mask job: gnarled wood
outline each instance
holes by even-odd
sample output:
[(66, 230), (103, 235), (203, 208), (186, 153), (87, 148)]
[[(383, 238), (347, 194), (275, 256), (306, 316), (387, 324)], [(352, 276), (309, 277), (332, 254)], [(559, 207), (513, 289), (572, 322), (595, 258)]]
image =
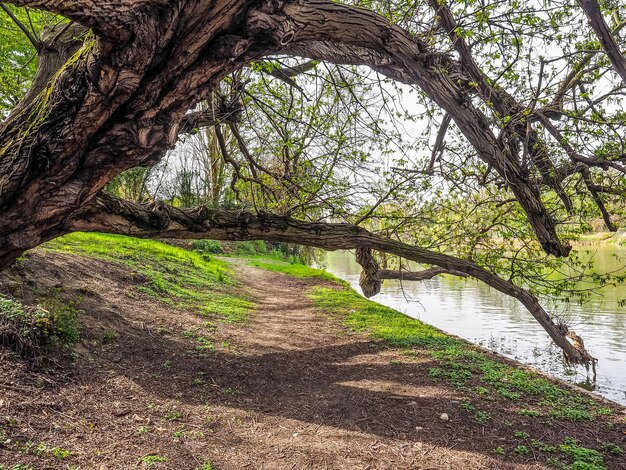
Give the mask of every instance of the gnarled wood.
[(362, 268), (360, 275), (359, 284), (365, 297), (369, 298), (379, 293), (380, 292), (381, 284), (379, 276), (379, 265), (373, 256), (371, 248), (367, 247), (359, 247), (355, 249), (356, 260)]
[[(224, 77), (254, 60), (280, 53), (355, 65), (364, 65), (403, 83), (416, 84), (449, 115), (482, 160), (494, 168), (518, 200), (546, 253), (565, 257), (571, 249), (558, 239), (554, 221), (541, 200), (538, 180), (530, 177), (519, 157), (518, 145), (507, 144), (523, 135), (522, 121), (511, 121), (513, 139), (501, 139), (493, 133), (494, 121), (471, 101), (473, 96), (492, 101), (501, 116), (516, 116), (524, 108), (504, 92), (495, 89), (475, 65), (466, 44), (453, 36), (460, 60), (434, 50), (425, 40), (415, 37), (371, 11), (323, 0), (281, 1), (218, 0), (214, 1), (111, 0), (103, 3), (84, 0), (11, 0), (15, 5), (36, 7), (64, 15), (77, 23), (62, 41), (57, 38), (41, 49), (40, 67), (32, 91), (0, 126), (0, 270), (24, 251), (58, 235), (75, 230), (97, 230), (148, 237), (158, 236), (225, 239), (260, 239), (298, 243), (330, 249), (357, 248), (365, 255), (373, 249), (476, 278), (522, 302), (573, 362), (590, 363), (591, 355), (566, 341), (567, 328), (553, 321), (533, 295), (472, 262), (421, 249), (344, 224), (313, 224), (267, 214), (219, 211), (202, 208), (186, 211), (157, 204), (147, 208), (97, 194), (114, 176), (131, 167), (154, 164), (175, 141), (179, 133), (219, 119), (236, 119), (237, 107), (220, 109), (215, 113), (191, 113), (198, 102), (210, 96)], [(532, 154), (543, 180), (560, 192), (559, 175), (544, 152)], [(363, 260), (370, 270), (366, 280), (376, 292), (380, 271)], [(539, 110), (533, 113), (561, 143), (557, 130)], [(566, 148), (573, 162), (590, 165), (599, 163)], [(442, 25), (452, 36), (455, 23), (442, 9)], [(532, 148), (539, 141), (533, 130), (527, 136)], [(620, 164), (608, 161), (601, 165), (623, 170)], [(70, 33), (88, 28), (90, 33)]]
[(376, 235), (358, 226), (342, 223), (305, 222), (286, 217), (263, 213), (256, 214), (240, 211), (230, 211), (200, 207), (191, 210), (171, 207), (164, 204), (140, 205), (121, 200), (102, 193), (93, 202), (76, 212), (65, 228), (66, 232), (77, 231), (103, 231), (140, 237), (187, 238), (207, 238), (217, 240), (262, 240), (300, 244), (330, 250), (358, 248), (364, 254), (373, 249), (424, 264), (438, 266), (450, 272), (459, 272), (477, 279), (505, 294), (513, 297), (521, 302), (562, 350), (567, 360), (572, 363), (590, 365), (596, 360), (584, 349), (578, 348), (567, 339), (569, 331), (566, 325), (555, 321), (542, 307), (536, 297), (528, 291), (470, 261), (435, 252)]
[(449, 274), (461, 277), (467, 277), (468, 275), (460, 271), (451, 270), (440, 267), (432, 267), (417, 272), (409, 271), (380, 269), (379, 265), (373, 255), (371, 248), (367, 247), (358, 247), (355, 251), (356, 262), (362, 267), (359, 280), (359, 284), (365, 297), (372, 297), (379, 293), (381, 288), (381, 280), (390, 279), (412, 281), (421, 281), (430, 279), (441, 274)]
[(84, 1), (14, 1), (18, 5), (36, 6), (63, 14), (94, 30), (95, 37), (87, 39), (81, 51), (55, 75), (54, 82), (49, 84), (43, 78), (36, 83), (45, 90), (0, 125), (0, 239), (0, 257), (27, 249), (54, 235), (71, 211), (87, 203), (112, 177), (126, 169), (155, 162), (175, 143), (175, 136), (189, 126), (188, 112), (199, 100), (209, 95), (222, 77), (251, 60), (280, 51), (298, 53), (304, 56), (369, 65), (393, 78), (418, 85), (448, 112), (480, 156), (500, 173), (518, 199), (546, 252), (559, 256), (566, 255), (570, 249), (559, 242), (554, 223), (542, 204), (538, 189), (529, 182), (515, 158), (491, 132), (488, 120), (467, 98), (472, 88), (459, 64), (447, 56), (430, 51), (429, 47), (373, 12), (321, 0), (306, 2), (261, 2), (253, 5), (244, 1), (159, 4), (141, 2), (130, 7), (124, 0), (87, 6)]
[(271, 15), (261, 12), (264, 20), (278, 31), (294, 31), (283, 51), (319, 60), (367, 65), (384, 74), (405, 83), (417, 84), (430, 98), (451, 115), (453, 120), (481, 158), (496, 169), (515, 195), (525, 212), (544, 250), (556, 256), (566, 256), (572, 247), (562, 245), (557, 235), (554, 222), (546, 210), (541, 200), (538, 188), (533, 186), (524, 175), (523, 169), (509, 148), (504, 148), (491, 130), (489, 119), (471, 103), (469, 97), (474, 91), (470, 84), (472, 78), (459, 63), (444, 55), (435, 53), (424, 43), (411, 37), (400, 28), (389, 24), (387, 20), (367, 10), (339, 5), (321, 0), (315, 0), (302, 4), (288, 4), (283, 8), (284, 19), (279, 11)]
[[(225, 75), (260, 55), (260, 50), (250, 50), (251, 38), (239, 18), (249, 5), (245, 2), (209, 3), (202, 2), (182, 12), (171, 6), (160, 9), (137, 10), (143, 20), (124, 26), (133, 34), (130, 42), (113, 38), (95, 29), (95, 35), (83, 37), (82, 48), (66, 61), (76, 47), (63, 48), (64, 42), (58, 41), (50, 49), (42, 48), (44, 55), (33, 92), (0, 126), (0, 263), (4, 265), (21, 252), (57, 235), (64, 220), (76, 209), (87, 202), (115, 175), (129, 168), (156, 162), (174, 143), (179, 132), (202, 123), (185, 114), (196, 102), (211, 91)], [(52, 9), (61, 9), (79, 22), (82, 18), (71, 14), (82, 2), (31, 2), (35, 6)], [(112, 4), (108, 2), (100, 9), (96, 7), (84, 14), (105, 21)], [(272, 42), (263, 50), (274, 51)], [(93, 26), (87, 19), (83, 24)]]

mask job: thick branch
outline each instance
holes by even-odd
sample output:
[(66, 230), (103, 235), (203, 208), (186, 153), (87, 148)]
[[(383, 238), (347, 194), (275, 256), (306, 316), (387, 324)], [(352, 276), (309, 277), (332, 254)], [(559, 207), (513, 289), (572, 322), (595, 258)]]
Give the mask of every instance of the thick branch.
[[(141, 20), (126, 29), (132, 33), (132, 41), (122, 44), (97, 34), (78, 35), (71, 45), (83, 43), (81, 48), (67, 60), (68, 54), (50, 53), (56, 65), (47, 67), (32, 92), (0, 126), (0, 264), (55, 235), (69, 214), (87, 202), (117, 174), (134, 166), (154, 164), (176, 141), (186, 112), (211, 93), (225, 76), (261, 55), (258, 49), (251, 50), (252, 39), (248, 36), (243, 20), (250, 5), (246, 2), (177, 2), (164, 8), (143, 8), (144, 2), (125, 3), (126, 11), (114, 12), (116, 5), (124, 2), (112, 0), (85, 9), (86, 15), (94, 15), (106, 21), (107, 12), (134, 15)], [(85, 1), (57, 0), (27, 3), (32, 6), (80, 8)], [(258, 41), (271, 51), (277, 49), (262, 38)], [(158, 1), (150, 0), (152, 6), (158, 6)]]
[(589, 19), (591, 25), (599, 39), (605, 52), (609, 58), (615, 69), (626, 84), (626, 60), (603, 17), (597, 0), (577, 0)]
[(361, 246), (356, 248), (356, 261), (361, 265), (362, 269), (360, 275), (359, 284), (363, 292), (363, 295), (369, 298), (379, 293), (380, 292), (381, 284), (378, 274), (379, 270), (379, 266), (372, 254), (372, 251), (370, 247)]
[(209, 108), (198, 111), (191, 112), (184, 115), (180, 128), (180, 133), (190, 133), (197, 129), (208, 127), (212, 127), (220, 123), (231, 123), (238, 122), (240, 118), (242, 109), (241, 103), (221, 103), (218, 108)]
[(264, 213), (254, 214), (249, 212), (220, 210), (203, 207), (192, 209), (175, 208), (164, 204), (140, 205), (121, 200), (102, 193), (88, 205), (77, 211), (65, 227), (66, 231), (101, 231), (147, 238), (185, 238), (189, 239), (206, 238), (218, 240), (262, 240), (300, 244), (329, 250), (346, 249), (373, 249), (424, 264), (432, 265), (474, 277), (499, 291), (516, 298), (524, 305), (548, 333), (555, 343), (562, 348), (568, 361), (589, 365), (594, 360), (587, 351), (575, 347), (567, 339), (568, 329), (564, 324), (556, 323), (546, 312), (532, 293), (492, 273), (470, 261), (435, 252), (376, 235), (360, 227), (343, 223), (305, 222), (286, 217)]
[(467, 277), (467, 274), (460, 271), (451, 270), (440, 267), (432, 267), (421, 271), (415, 272), (395, 270), (381, 270), (378, 263), (374, 257), (371, 248), (367, 247), (358, 247), (355, 251), (356, 259), (357, 263), (361, 266), (362, 270), (360, 274), (359, 283), (364, 296), (369, 298), (379, 293), (381, 288), (381, 280), (387, 279), (391, 279), (413, 281), (421, 281), (430, 279), (439, 274), (450, 274), (462, 277)]
[(10, 3), (20, 7), (34, 8), (62, 15), (84, 26), (94, 30), (98, 35), (119, 41), (126, 41), (132, 34), (132, 27), (138, 24), (137, 20), (141, 17), (140, 12), (150, 2), (144, 1), (135, 1), (130, 4), (121, 0), (115, 1), (98, 2), (91, 0), (1, 0), (1, 3)]
[[(503, 88), (495, 84), (479, 67), (475, 61), (470, 47), (462, 36), (458, 34), (459, 26), (449, 8), (445, 3), (438, 0), (429, 0), (431, 7), (435, 10), (440, 26), (449, 36), (465, 70), (476, 84), (484, 101), (493, 103), (494, 108), (502, 118), (507, 117), (511, 119), (503, 131), (508, 134), (516, 147), (523, 142), (525, 151), (531, 158), (537, 169), (542, 174), (542, 180), (554, 190), (560, 198), (568, 211), (572, 211), (572, 203), (558, 179), (554, 177), (555, 167), (549, 157), (545, 142), (541, 138), (535, 129), (530, 126), (524, 113), (525, 107)], [(537, 94), (541, 91), (538, 85)]]
[(320, 60), (367, 65), (388, 76), (406, 83), (417, 84), (430, 98), (451, 115), (458, 127), (484, 161), (493, 166), (510, 187), (527, 215), (528, 219), (545, 251), (556, 256), (566, 256), (571, 248), (562, 244), (557, 236), (554, 222), (541, 201), (538, 189), (530, 184), (523, 170), (509, 147), (502, 146), (491, 130), (489, 119), (471, 103), (469, 96), (472, 92), (471, 81), (459, 64), (447, 56), (431, 51), (428, 45), (412, 37), (399, 27), (389, 24), (388, 20), (368, 10), (350, 7), (321, 0), (314, 0), (303, 4), (288, 4), (280, 11), (260, 10), (250, 17), (250, 29), (262, 28), (274, 30), (278, 44), (284, 44), (282, 51)]

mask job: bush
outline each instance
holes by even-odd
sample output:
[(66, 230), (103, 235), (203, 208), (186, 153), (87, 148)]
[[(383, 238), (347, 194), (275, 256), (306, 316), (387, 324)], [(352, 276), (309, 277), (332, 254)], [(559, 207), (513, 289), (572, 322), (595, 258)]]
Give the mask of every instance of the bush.
[(264, 241), (258, 240), (260, 241), (244, 241), (236, 243), (234, 253), (240, 255), (263, 255), (267, 254), (267, 246)]
[(26, 306), (6, 296), (0, 295), (0, 344), (9, 348), (23, 357), (33, 358), (42, 355), (47, 347), (67, 344), (77, 341), (79, 337), (79, 326), (78, 321), (79, 311), (74, 302), (62, 303), (55, 298), (48, 308), (40, 306)]
[(213, 240), (196, 240), (191, 245), (193, 250), (204, 256), (210, 254), (226, 254), (245, 257), (250, 256), (261, 256), (283, 261), (287, 261), (293, 263), (304, 263), (304, 258), (301, 252), (304, 248), (284, 243), (268, 242), (260, 240), (246, 241), (221, 242)]
[(76, 342), (80, 339), (80, 326), (79, 322), (80, 310), (78, 306), (81, 300), (71, 300), (67, 301), (61, 298), (61, 290), (52, 290), (49, 297), (44, 300), (42, 305), (45, 310), (49, 312), (55, 329), (53, 334), (63, 343), (69, 344)]
[(192, 246), (193, 250), (203, 253), (219, 254), (224, 253), (223, 247), (219, 241), (211, 240), (195, 240)]

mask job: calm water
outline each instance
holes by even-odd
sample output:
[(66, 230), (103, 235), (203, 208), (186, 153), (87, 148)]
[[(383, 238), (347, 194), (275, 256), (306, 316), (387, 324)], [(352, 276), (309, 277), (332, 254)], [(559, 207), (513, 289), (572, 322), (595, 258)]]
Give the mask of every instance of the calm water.
[[(583, 306), (573, 305), (551, 307), (549, 311), (567, 318), (568, 325), (583, 337), (588, 350), (599, 360), (596, 381), (581, 367), (574, 369), (564, 367), (560, 350), (551, 343), (548, 336), (527, 311), (515, 300), (479, 282), (445, 276), (421, 282), (388, 280), (384, 281), (381, 291), (373, 300), (504, 355), (535, 367), (567, 381), (584, 387), (626, 405), (626, 309), (618, 306), (618, 300), (626, 298), (626, 286), (606, 289), (601, 297), (596, 297)], [(361, 267), (356, 263), (353, 254), (347, 251), (329, 252), (327, 256), (326, 270), (347, 281), (359, 292), (358, 279)], [(602, 244), (592, 246), (593, 254), (599, 268), (609, 270), (616, 269), (623, 265), (626, 254), (626, 247)], [(615, 255), (623, 258), (619, 262)]]

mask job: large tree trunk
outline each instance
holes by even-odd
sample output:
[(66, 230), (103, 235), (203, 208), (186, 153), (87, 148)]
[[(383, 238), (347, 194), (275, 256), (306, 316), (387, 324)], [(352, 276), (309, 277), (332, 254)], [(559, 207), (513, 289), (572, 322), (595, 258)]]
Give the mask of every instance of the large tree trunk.
[[(108, 4), (102, 6), (100, 11), (92, 5), (84, 13), (75, 6), (81, 2), (37, 2), (40, 6), (65, 14), (95, 29), (97, 36), (83, 30), (80, 50), (75, 43), (77, 27), (72, 27), (60, 38), (48, 34), (49, 44), (44, 45), (38, 73), (31, 93), (0, 127), (0, 268), (5, 266), (20, 253), (62, 233), (65, 220), (76, 210), (86, 203), (115, 175), (129, 168), (156, 162), (176, 141), (187, 111), (228, 73), (238, 68), (259, 53), (250, 49), (251, 42), (242, 13), (250, 6), (244, 1), (193, 5), (182, 11), (175, 8), (136, 9), (130, 2), (119, 2), (119, 12), (113, 15)], [(126, 19), (130, 22), (124, 26), (133, 35), (123, 34), (121, 23)]]

